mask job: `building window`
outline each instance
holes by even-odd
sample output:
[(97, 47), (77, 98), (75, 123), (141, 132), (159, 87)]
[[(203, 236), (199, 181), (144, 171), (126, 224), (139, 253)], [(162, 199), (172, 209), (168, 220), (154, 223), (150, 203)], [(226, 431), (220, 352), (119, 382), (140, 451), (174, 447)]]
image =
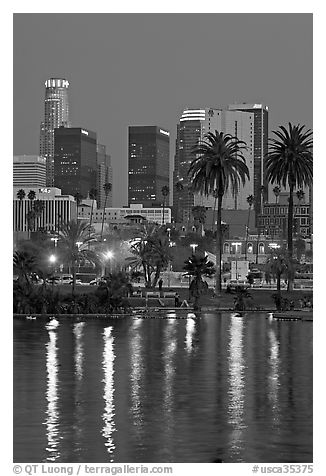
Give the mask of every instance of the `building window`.
[(231, 253), (230, 252), (230, 247), (229, 243), (225, 243), (224, 246), (224, 252), (227, 254)]
[(264, 243), (259, 243), (259, 254), (264, 254), (265, 250), (264, 247)]

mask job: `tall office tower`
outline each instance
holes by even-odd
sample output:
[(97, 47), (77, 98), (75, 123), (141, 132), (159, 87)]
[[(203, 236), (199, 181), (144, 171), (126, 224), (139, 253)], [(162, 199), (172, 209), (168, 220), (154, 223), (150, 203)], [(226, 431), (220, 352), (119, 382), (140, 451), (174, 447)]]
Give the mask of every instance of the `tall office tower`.
[[(207, 207), (213, 207), (215, 199), (211, 196), (205, 197), (191, 192), (188, 176), (189, 166), (194, 159), (193, 148), (199, 141), (203, 139), (205, 134), (209, 132), (215, 133), (215, 131), (227, 133), (237, 137), (246, 142), (248, 149), (244, 154), (246, 159), (246, 163), (249, 169), (250, 179), (244, 187), (240, 186), (239, 193), (233, 198), (231, 191), (226, 194), (223, 201), (223, 209), (246, 209), (248, 205), (245, 198), (253, 192), (253, 114), (236, 111), (225, 111), (221, 109), (211, 108), (206, 107), (199, 109), (186, 109), (183, 113), (177, 126), (177, 133), (174, 178), (174, 218), (179, 221), (185, 222), (191, 219), (191, 210), (194, 205), (201, 205)], [(183, 190), (178, 190), (177, 183), (182, 183)]]
[[(145, 207), (157, 206), (161, 206), (164, 200), (161, 191), (163, 186), (169, 186), (169, 132), (157, 126), (129, 126), (128, 159), (129, 164), (128, 171), (129, 180), (128, 187), (128, 200), (129, 204), (141, 204)], [(168, 196), (164, 201), (168, 204)]]
[(54, 78), (46, 80), (45, 85), (44, 120), (41, 124), (40, 133), (40, 155), (46, 158), (47, 174), (47, 186), (53, 186), (54, 180), (54, 130), (61, 126), (70, 127), (69, 114), (69, 110), (68, 91), (69, 83), (66, 79)]
[(106, 145), (97, 144), (97, 185), (98, 195), (97, 204), (98, 208), (103, 208), (105, 203), (107, 207), (112, 207), (112, 189), (109, 193), (105, 201), (105, 196), (104, 183), (110, 183), (113, 187), (113, 178), (112, 174), (111, 157), (106, 152)]
[(38, 156), (25, 155), (13, 156), (13, 187), (46, 187), (46, 159), (42, 157)]
[(97, 148), (96, 133), (82, 128), (67, 128), (61, 127), (54, 130), (54, 186), (60, 188), (65, 196), (68, 194), (74, 196), (78, 191), (85, 199), (88, 195), (89, 191), (97, 186)]
[[(253, 126), (254, 134), (254, 192), (253, 194), (256, 199), (255, 206), (256, 214), (261, 212), (262, 203), (268, 201), (268, 184), (265, 177), (265, 157), (268, 151), (268, 107), (261, 104), (251, 104), (243, 103), (241, 104), (228, 105), (228, 109), (232, 111), (236, 110), (246, 112), (251, 112), (254, 116), (254, 128)], [(261, 188), (263, 186), (265, 187), (265, 191), (262, 197)]]

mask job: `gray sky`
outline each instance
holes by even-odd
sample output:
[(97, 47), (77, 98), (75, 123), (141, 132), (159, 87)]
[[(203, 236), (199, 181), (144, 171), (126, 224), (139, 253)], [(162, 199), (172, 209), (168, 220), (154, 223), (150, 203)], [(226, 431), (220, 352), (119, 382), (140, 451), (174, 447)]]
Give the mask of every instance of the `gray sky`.
[(113, 184), (115, 206), (127, 204), (127, 126), (143, 124), (161, 126), (171, 131), (171, 158), (175, 150), (176, 123), (184, 108), (194, 106), (211, 106), (222, 107), (235, 102), (261, 102), (269, 106), (270, 130), (288, 122), (300, 123), (312, 128), (313, 86), (312, 77), (312, 14), (280, 13), (248, 14), (183, 14), (29, 14), (14, 14), (13, 82), (14, 154), (39, 154), (39, 126), (44, 114), (44, 81), (51, 77), (64, 77), (70, 81), (70, 115), (73, 126), (82, 126), (97, 132), (99, 142), (106, 145), (112, 159), (114, 177)]

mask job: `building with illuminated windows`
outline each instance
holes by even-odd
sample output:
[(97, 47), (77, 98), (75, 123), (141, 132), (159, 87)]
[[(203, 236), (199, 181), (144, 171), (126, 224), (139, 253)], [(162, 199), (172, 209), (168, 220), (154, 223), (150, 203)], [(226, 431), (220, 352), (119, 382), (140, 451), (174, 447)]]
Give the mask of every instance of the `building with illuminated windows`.
[(44, 120), (40, 128), (40, 155), (46, 159), (47, 186), (53, 186), (54, 180), (54, 130), (61, 126), (70, 127), (69, 112), (69, 106), (68, 93), (69, 83), (66, 79), (58, 78), (50, 78), (45, 83), (44, 117)]
[(54, 135), (55, 150), (54, 157), (54, 182), (55, 186), (61, 189), (63, 194), (68, 194), (74, 196), (77, 192), (81, 194), (83, 198), (87, 198), (89, 191), (93, 188), (97, 188), (98, 182), (97, 151), (97, 138), (96, 133), (80, 127), (68, 128), (61, 127), (55, 130)]
[[(169, 186), (169, 159), (170, 133), (164, 129), (156, 126), (129, 126), (128, 135), (128, 204), (141, 204), (145, 207), (160, 207), (164, 201), (161, 191), (163, 186)], [(168, 205), (168, 196), (165, 201)]]
[(22, 155), (18, 156), (13, 156), (13, 186), (23, 188), (28, 186), (33, 187), (46, 187), (46, 159), (43, 157), (32, 155)]
[[(247, 196), (253, 194), (254, 174), (254, 116), (251, 112), (231, 111), (207, 107), (199, 109), (185, 109), (182, 114), (177, 129), (173, 195), (174, 217), (176, 221), (185, 223), (192, 221), (192, 207), (198, 205), (213, 209), (215, 200), (213, 196), (206, 197), (193, 194), (191, 190), (191, 184), (188, 179), (188, 171), (191, 163), (194, 159), (193, 148), (199, 141), (204, 139), (204, 135), (210, 132), (215, 133), (215, 131), (227, 133), (232, 135), (245, 142), (247, 146), (247, 150), (243, 152), (249, 172), (249, 179), (244, 186), (240, 186), (238, 193), (235, 197), (229, 190), (225, 195), (222, 203), (223, 209), (238, 210), (248, 209)], [(183, 185), (180, 190), (177, 186), (178, 182)]]
[[(265, 158), (268, 151), (268, 107), (262, 104), (251, 104), (243, 103), (241, 104), (228, 105), (228, 110), (233, 111), (241, 111), (253, 114), (253, 155), (253, 194), (255, 198), (255, 206), (256, 216), (260, 213), (263, 203), (268, 201), (268, 184), (265, 175)], [(264, 191), (262, 194), (262, 186), (264, 186)]]

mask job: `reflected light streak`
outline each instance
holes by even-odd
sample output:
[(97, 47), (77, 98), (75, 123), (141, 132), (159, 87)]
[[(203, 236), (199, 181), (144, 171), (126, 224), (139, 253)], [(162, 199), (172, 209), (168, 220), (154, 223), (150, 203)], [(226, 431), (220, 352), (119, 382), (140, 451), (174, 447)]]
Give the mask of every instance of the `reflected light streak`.
[[(173, 401), (173, 392), (172, 387), (175, 371), (173, 363), (175, 352), (177, 347), (175, 331), (177, 320), (175, 319), (171, 319), (168, 326), (166, 326), (164, 340), (166, 344), (165, 349), (163, 360), (164, 364), (164, 371), (165, 375), (164, 382), (164, 404), (165, 410), (170, 419), (171, 408)], [(169, 427), (171, 422), (167, 422), (167, 427)]]
[(278, 424), (279, 422), (278, 392), (280, 387), (279, 378), (279, 343), (276, 337), (274, 329), (270, 328), (268, 334), (270, 342), (270, 358), (269, 356), (270, 372), (268, 378), (268, 397), (272, 403), (273, 417), (275, 423)]
[(229, 406), (228, 411), (229, 417), (229, 421), (233, 429), (231, 436), (231, 448), (237, 452), (242, 448), (242, 432), (244, 428), (243, 416), (244, 414), (244, 370), (243, 347), (243, 319), (233, 315), (231, 318), (229, 350)]
[(185, 338), (186, 348), (189, 354), (190, 353), (191, 353), (193, 349), (192, 347), (193, 337), (195, 330), (195, 321), (193, 320), (194, 319), (188, 318), (186, 324), (186, 336)]
[(52, 329), (49, 333), (49, 341), (46, 345), (46, 358), (47, 380), (47, 393), (46, 391), (47, 407), (46, 414), (47, 416), (45, 421), (47, 438), (47, 444), (46, 451), (49, 453), (45, 461), (55, 461), (60, 457), (60, 453), (58, 449), (59, 441), (59, 423), (58, 400), (58, 362), (57, 351), (58, 349), (56, 345), (57, 341), (57, 334)]
[(115, 415), (114, 398), (114, 381), (113, 377), (114, 371), (114, 362), (115, 358), (114, 351), (114, 338), (112, 335), (112, 326), (111, 326), (104, 329), (103, 334), (104, 346), (102, 363), (104, 374), (104, 379), (101, 381), (104, 382), (104, 392), (103, 397), (105, 402), (103, 415), (102, 416), (104, 423), (102, 434), (106, 440), (105, 444), (108, 452), (111, 456), (110, 462), (113, 462), (112, 455), (115, 448), (112, 435), (115, 430), (114, 415)]
[(73, 330), (75, 337), (76, 342), (75, 349), (75, 365), (76, 373), (78, 380), (82, 380), (83, 372), (83, 368), (84, 352), (82, 340), (83, 333), (83, 329), (85, 325), (85, 322), (79, 322), (74, 325)]
[[(139, 433), (143, 427), (143, 417), (141, 405), (140, 389), (141, 387), (143, 376), (143, 367), (141, 351), (142, 344), (141, 343), (141, 334), (137, 332), (138, 333), (133, 334), (130, 340), (131, 366), (131, 395), (132, 405), (131, 410), (133, 417), (133, 424), (136, 428), (137, 432), (137, 436), (140, 436)], [(143, 320), (138, 320), (133, 322), (133, 330), (138, 330), (143, 322)]]

